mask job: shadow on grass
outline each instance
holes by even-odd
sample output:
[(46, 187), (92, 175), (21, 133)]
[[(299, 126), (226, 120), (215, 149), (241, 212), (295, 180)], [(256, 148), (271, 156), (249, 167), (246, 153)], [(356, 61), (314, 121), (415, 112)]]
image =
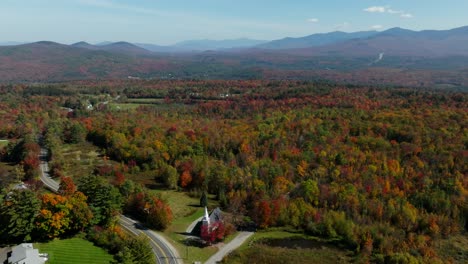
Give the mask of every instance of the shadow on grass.
[(174, 232), (177, 234), (185, 236), (196, 236), (192, 233), (184, 232)]
[(200, 238), (196, 237), (188, 237), (188, 238), (182, 241), (182, 245), (183, 244), (186, 246), (201, 248), (207, 247), (206, 246), (204, 242), (203, 244), (203, 242)]

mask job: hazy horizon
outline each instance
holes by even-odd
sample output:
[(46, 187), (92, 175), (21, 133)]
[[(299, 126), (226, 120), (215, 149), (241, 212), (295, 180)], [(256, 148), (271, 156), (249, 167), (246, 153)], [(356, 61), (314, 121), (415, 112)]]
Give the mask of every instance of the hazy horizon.
[(446, 0), (443, 5), (439, 1), (431, 0), (419, 3), (400, 0), (394, 1), (369, 0), (355, 1), (334, 0), (318, 3), (303, 0), (287, 1), (268, 1), (264, 0), (254, 1), (238, 0), (233, 3), (225, 0), (176, 1), (122, 0), (71, 0), (67, 1), (51, 0), (46, 2), (38, 0), (5, 0), (0, 3), (1, 42), (15, 41), (20, 42), (32, 42), (45, 40), (68, 44), (84, 41), (91, 43), (126, 41), (134, 43), (145, 43), (161, 45), (169, 45), (188, 40), (219, 40), (244, 38), (267, 41), (289, 37), (300, 37), (318, 33), (337, 31), (349, 32), (375, 30), (380, 31), (395, 27), (417, 30), (434, 29), (438, 30), (455, 28), (468, 25), (468, 17), (464, 14), (468, 7), (468, 0)]

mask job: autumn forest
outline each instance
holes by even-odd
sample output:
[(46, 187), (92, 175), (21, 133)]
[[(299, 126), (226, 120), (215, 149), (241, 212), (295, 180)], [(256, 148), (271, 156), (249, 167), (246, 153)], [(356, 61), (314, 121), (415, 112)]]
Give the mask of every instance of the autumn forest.
[[(328, 82), (286, 81), (163, 81), (82, 81), (45, 85), (0, 85), (0, 139), (8, 143), (0, 144), (0, 188), (0, 240), (5, 244), (34, 240), (43, 241), (88, 232), (88, 239), (116, 254), (116, 262), (133, 258), (141, 240), (129, 242), (114, 218), (120, 213), (133, 216), (152, 228), (162, 230), (169, 228), (177, 217), (167, 200), (154, 190), (172, 190), (198, 199), (205, 194), (230, 217), (225, 229), (288, 230), (328, 240), (340, 249), (352, 251), (352, 260), (358, 263), (456, 263), (464, 260), (443, 251), (437, 245), (453, 236), (465, 236), (468, 229), (468, 95), (464, 91), (436, 89), (339, 85)], [(99, 161), (84, 169), (67, 166), (68, 157), (62, 154), (61, 147), (88, 144), (99, 150)], [(51, 177), (61, 182), (58, 194), (45, 191), (39, 179), (41, 147), (47, 149)], [(18, 179), (33, 186), (26, 191), (13, 190)]]

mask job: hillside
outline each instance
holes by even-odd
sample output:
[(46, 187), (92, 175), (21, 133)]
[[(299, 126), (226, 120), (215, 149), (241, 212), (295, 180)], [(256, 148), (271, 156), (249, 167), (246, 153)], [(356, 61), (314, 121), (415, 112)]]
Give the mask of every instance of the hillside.
[[(84, 42), (67, 45), (45, 41), (21, 45), (0, 47), (0, 82), (35, 81), (41, 82), (75, 80), (106, 79), (124, 79), (130, 76), (151, 79), (296, 79), (304, 80), (325, 79), (344, 83), (417, 86), (460, 87), (468, 87), (468, 46), (463, 44), (468, 42), (468, 26), (454, 29), (438, 31), (434, 30), (417, 31), (395, 28), (380, 32), (360, 32), (352, 33), (334, 32), (327, 34), (310, 36), (299, 39), (290, 40), (291, 46), (316, 45), (308, 48), (280, 49), (252, 48), (197, 52), (175, 53), (168, 47), (145, 44), (136, 45), (126, 42), (106, 43), (94, 45)], [(263, 45), (274, 45), (278, 41)], [(332, 44), (323, 44), (332, 41)]]
[(43, 41), (34, 43), (15, 46), (0, 47), (0, 80), (4, 82), (19, 81), (55, 81), (85, 79), (117, 79), (126, 78), (132, 75), (142, 75), (166, 69), (169, 62), (165, 59), (154, 57), (148, 59), (142, 56), (150, 54), (149, 52), (135, 46), (124, 43), (111, 44), (101, 47), (95, 46), (85, 43), (77, 43), (71, 46), (50, 42)]

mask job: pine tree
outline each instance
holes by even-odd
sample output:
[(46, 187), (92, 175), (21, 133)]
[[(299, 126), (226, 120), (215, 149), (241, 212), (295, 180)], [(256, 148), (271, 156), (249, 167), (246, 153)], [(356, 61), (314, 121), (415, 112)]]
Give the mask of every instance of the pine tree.
[(200, 207), (206, 207), (208, 204), (207, 200), (207, 196), (205, 192), (203, 192), (201, 197), (200, 200)]

